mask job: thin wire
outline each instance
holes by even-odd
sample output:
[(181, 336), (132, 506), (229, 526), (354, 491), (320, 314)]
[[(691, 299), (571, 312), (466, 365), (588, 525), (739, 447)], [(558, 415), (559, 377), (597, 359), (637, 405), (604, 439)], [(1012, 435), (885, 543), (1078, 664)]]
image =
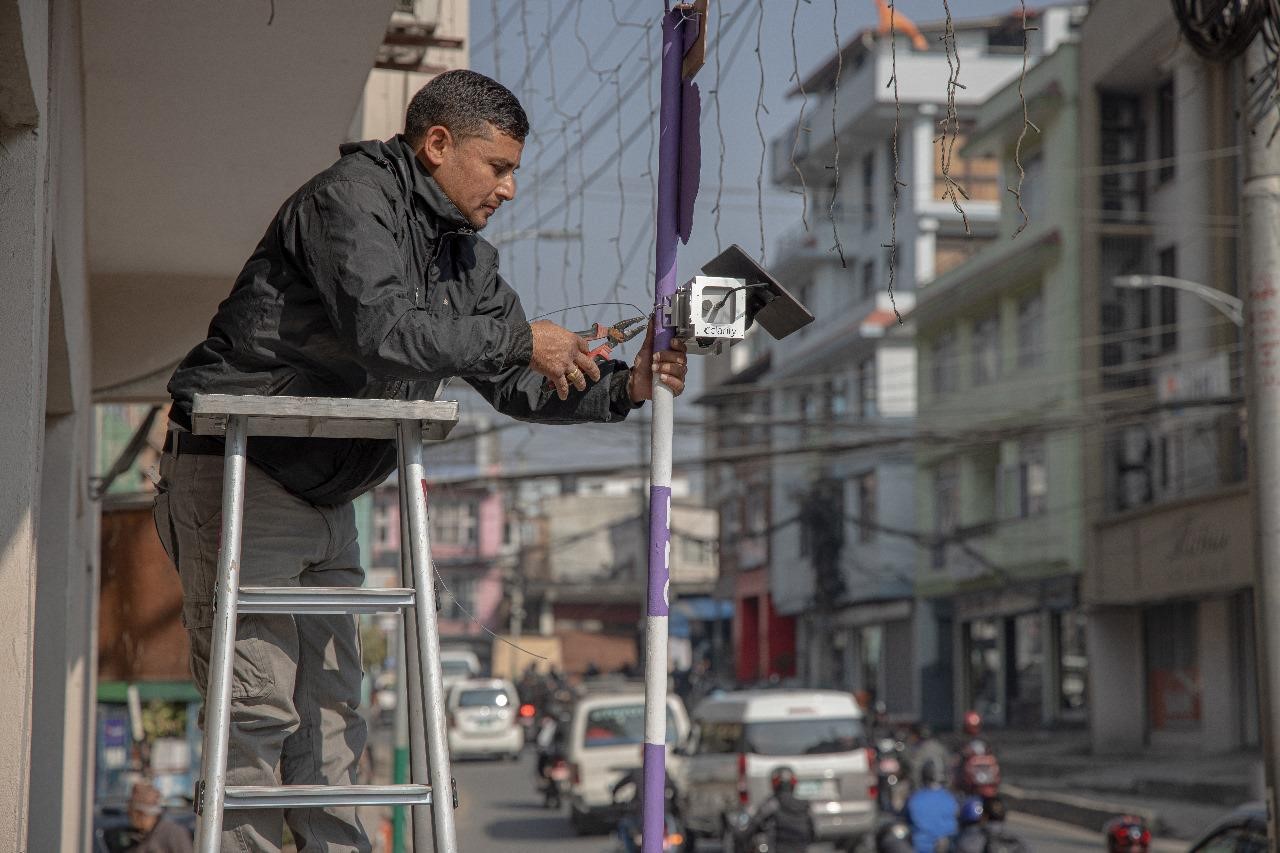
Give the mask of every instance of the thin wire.
[(1020, 0), (1023, 36), (1023, 62), (1018, 84), (1018, 92), (1023, 114), (1023, 124), (1015, 146), (1014, 160), (1019, 175), (1016, 187), (1007, 187), (1008, 191), (1013, 195), (1022, 220), (1012, 236), (1015, 238), (1022, 233), (1029, 223), (1029, 218), (1023, 206), (1022, 191), (1025, 175), (1025, 170), (1021, 161), (1022, 147), (1028, 128), (1034, 129), (1038, 135), (1041, 130), (1030, 120), (1024, 89), (1027, 73), (1029, 57), (1029, 43), (1028, 32), (1038, 29), (1027, 25), (1027, 10), (1025, 0)]
[(888, 292), (896, 319), (899, 325), (903, 325), (904, 320), (897, 306), (894, 288), (896, 278), (897, 258), (897, 218), (901, 190), (908, 185), (901, 180), (900, 171), (901, 166), (899, 146), (902, 107), (899, 92), (896, 62), (896, 0), (889, 0), (888, 4), (890, 25), (889, 34), (891, 57), (891, 75), (889, 83), (893, 89), (895, 112), (891, 146), (893, 162), (892, 195), (890, 219), (891, 229), (890, 241), (887, 247), (889, 251)]
[[(790, 154), (791, 165), (800, 181), (802, 202), (801, 218), (805, 232), (809, 232), (807, 182), (803, 171), (796, 162), (796, 155), (802, 134), (809, 131), (804, 125), (804, 117), (808, 98), (798, 64), (798, 50), (796, 38), (796, 27), (801, 0), (795, 0), (791, 21), (790, 35), (793, 58), (793, 69), (791, 80), (795, 81), (802, 100), (796, 123), (796, 131)], [(812, 0), (803, 0), (808, 4)]]
[(553, 309), (530, 318), (529, 322), (544, 318), (551, 315), (589, 307), (608, 306), (629, 307), (634, 309), (641, 314), (647, 315), (652, 309), (643, 309), (633, 303), (624, 301), (603, 301), (599, 302), (589, 302), (562, 308)]
[(843, 52), (838, 27), (838, 0), (833, 0), (832, 31), (836, 54), (836, 69), (833, 88), (832, 111), (833, 165), (833, 181), (831, 187), (831, 196), (828, 208), (828, 216), (831, 224), (834, 243), (833, 248), (838, 252), (842, 269), (848, 267), (839, 235), (835, 212), (840, 190), (840, 144), (837, 120), (839, 97), (839, 85), (843, 64)]

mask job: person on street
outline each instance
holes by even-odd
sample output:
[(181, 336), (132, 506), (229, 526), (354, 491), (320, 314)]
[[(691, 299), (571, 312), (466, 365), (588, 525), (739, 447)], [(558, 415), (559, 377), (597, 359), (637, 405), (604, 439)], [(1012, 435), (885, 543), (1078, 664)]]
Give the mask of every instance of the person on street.
[(789, 767), (777, 767), (770, 776), (773, 795), (762, 804), (741, 836), (749, 840), (759, 833), (763, 833), (768, 837), (770, 853), (804, 853), (814, 838), (815, 830), (810, 812), (809, 802), (796, 796), (795, 791), (797, 780), (795, 772)]
[(958, 816), (960, 831), (956, 839), (955, 848), (956, 853), (986, 853), (988, 840), (985, 823), (985, 808), (981, 798), (969, 797), (961, 804)]
[(138, 842), (128, 850), (132, 853), (192, 853), (193, 841), (186, 829), (164, 816), (161, 792), (146, 781), (134, 784), (127, 806), (127, 816), (131, 827), (139, 836)]
[(949, 843), (958, 833), (956, 798), (942, 786), (944, 771), (935, 761), (926, 761), (921, 770), (922, 787), (915, 791), (908, 800), (904, 812), (911, 829), (915, 853), (935, 853), (949, 849)]
[(922, 770), (925, 765), (932, 762), (945, 774), (950, 764), (951, 754), (947, 748), (934, 734), (930, 725), (920, 723), (912, 727), (912, 743), (910, 753), (910, 764), (913, 789), (923, 788)]
[[(179, 365), (167, 386), (173, 399), (154, 512), (160, 538), (179, 571), (195, 684), (207, 688), (220, 519), (223, 441), (190, 433), (193, 396), (198, 393), (431, 400), (444, 381), (459, 376), (502, 413), (523, 420), (548, 423), (617, 422), (652, 396), (655, 381), (680, 394), (688, 365), (682, 343), (654, 354), (652, 325), (634, 364), (591, 358), (586, 340), (550, 321), (528, 322), (519, 297), (498, 272), (498, 252), (478, 235), (502, 205), (513, 200), (528, 120), (519, 102), (504, 86), (478, 73), (460, 70), (440, 74), (412, 97), (402, 133), (389, 140), (343, 144), (340, 158), (285, 201), (214, 316), (207, 335)], [(227, 784), (277, 784), (277, 767), (283, 784), (351, 784), (367, 736), (359, 713), (361, 666), (355, 617), (348, 615), (253, 614), (240, 619), (236, 639)], [(397, 450), (393, 441), (259, 437), (248, 442), (241, 579), (248, 586), (360, 586), (363, 582), (352, 501), (394, 471)], [(319, 810), (232, 810), (224, 818), (223, 849), (279, 852), (286, 821), (300, 851), (370, 851), (370, 843), (352, 807)]]

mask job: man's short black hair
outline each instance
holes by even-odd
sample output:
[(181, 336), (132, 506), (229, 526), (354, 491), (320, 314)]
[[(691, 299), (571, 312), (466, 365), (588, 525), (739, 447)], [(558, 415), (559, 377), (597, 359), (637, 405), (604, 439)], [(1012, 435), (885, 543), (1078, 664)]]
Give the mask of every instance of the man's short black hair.
[(522, 143), (529, 130), (528, 119), (517, 98), (504, 86), (491, 78), (473, 71), (460, 69), (446, 72), (434, 78), (416, 93), (407, 108), (404, 135), (413, 144), (419, 143), (433, 125), (445, 126), (455, 137), (486, 136), (490, 133), (486, 123)]

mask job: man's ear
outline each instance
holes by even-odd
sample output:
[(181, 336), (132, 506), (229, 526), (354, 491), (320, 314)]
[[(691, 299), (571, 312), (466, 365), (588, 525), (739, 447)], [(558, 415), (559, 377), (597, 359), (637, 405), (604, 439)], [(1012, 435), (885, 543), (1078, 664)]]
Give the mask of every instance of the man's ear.
[(444, 161), (456, 142), (449, 130), (442, 125), (432, 125), (425, 134), (422, 145), (422, 155), (427, 165), (433, 168), (440, 166)]

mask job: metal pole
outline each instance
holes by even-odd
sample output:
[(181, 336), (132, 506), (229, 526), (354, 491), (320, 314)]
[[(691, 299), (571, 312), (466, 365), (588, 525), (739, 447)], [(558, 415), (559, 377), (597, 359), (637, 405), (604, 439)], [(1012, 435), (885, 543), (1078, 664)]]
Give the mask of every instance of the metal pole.
[[(405, 659), (406, 737), (401, 743), (409, 749), (409, 778), (416, 784), (430, 784), (430, 774), (425, 735), (425, 716), (423, 706), (422, 666), (417, 621), (406, 614), (402, 615), (401, 626), (405, 639), (403, 650)], [(398, 449), (398, 487), (402, 586), (415, 589), (407, 492), (409, 484), (404, 444), (400, 441)], [(411, 823), (414, 853), (425, 853), (432, 845), (430, 806), (414, 805)]]
[(215, 619), (208, 670), (211, 676), (206, 698), (204, 742), (202, 756), (202, 789), (197, 798), (198, 823), (195, 848), (202, 853), (217, 853), (221, 845), (222, 819), (226, 785), (232, 686), (232, 665), (236, 638), (240, 561), (243, 526), (243, 503), (246, 469), (246, 418), (232, 415), (228, 420), (226, 432), (222, 500), (222, 532), (218, 558)]
[(439, 654), (439, 640), (436, 613), (434, 570), (431, 561), (428, 525), (427, 489), (422, 438), (422, 424), (418, 421), (401, 421), (399, 428), (399, 438), (406, 465), (400, 470), (405, 479), (401, 489), (407, 497), (412, 561), (416, 593), (414, 613), (420, 646), (427, 654), (419, 654), (424, 691), (425, 732), (428, 748), (430, 779), (432, 790), (433, 839), (436, 853), (458, 853), (453, 811), (453, 793), (446, 732), (445, 703)]
[[(397, 627), (396, 680), (396, 705), (394, 718), (393, 781), (396, 785), (409, 783), (409, 741), (407, 673), (407, 634), (403, 615)], [(405, 805), (393, 806), (392, 833), (392, 850), (396, 853), (406, 853), (407, 817)]]
[[(671, 485), (674, 396), (666, 386), (654, 380), (651, 455), (650, 524), (645, 642), (645, 741), (643, 749), (643, 853), (661, 853), (664, 835), (667, 665)], [(659, 169), (656, 226), (656, 266), (655, 313), (660, 319), (665, 302), (675, 294), (678, 227), (681, 96), (684, 37), (678, 26), (684, 13), (668, 10), (663, 19)], [(671, 331), (657, 320), (653, 351), (658, 352), (670, 348)]]
[[(1278, 789), (1280, 780), (1280, 670), (1280, 144), (1269, 145), (1269, 127), (1252, 130), (1246, 110), (1241, 131), (1244, 144), (1243, 184), (1244, 268), (1247, 284), (1246, 336), (1250, 473), (1254, 497), (1256, 558), (1255, 599), (1256, 629), (1259, 647), (1259, 676), (1270, 846), (1275, 851), (1280, 838)], [(1263, 39), (1256, 39), (1246, 53), (1246, 78), (1269, 73)]]

